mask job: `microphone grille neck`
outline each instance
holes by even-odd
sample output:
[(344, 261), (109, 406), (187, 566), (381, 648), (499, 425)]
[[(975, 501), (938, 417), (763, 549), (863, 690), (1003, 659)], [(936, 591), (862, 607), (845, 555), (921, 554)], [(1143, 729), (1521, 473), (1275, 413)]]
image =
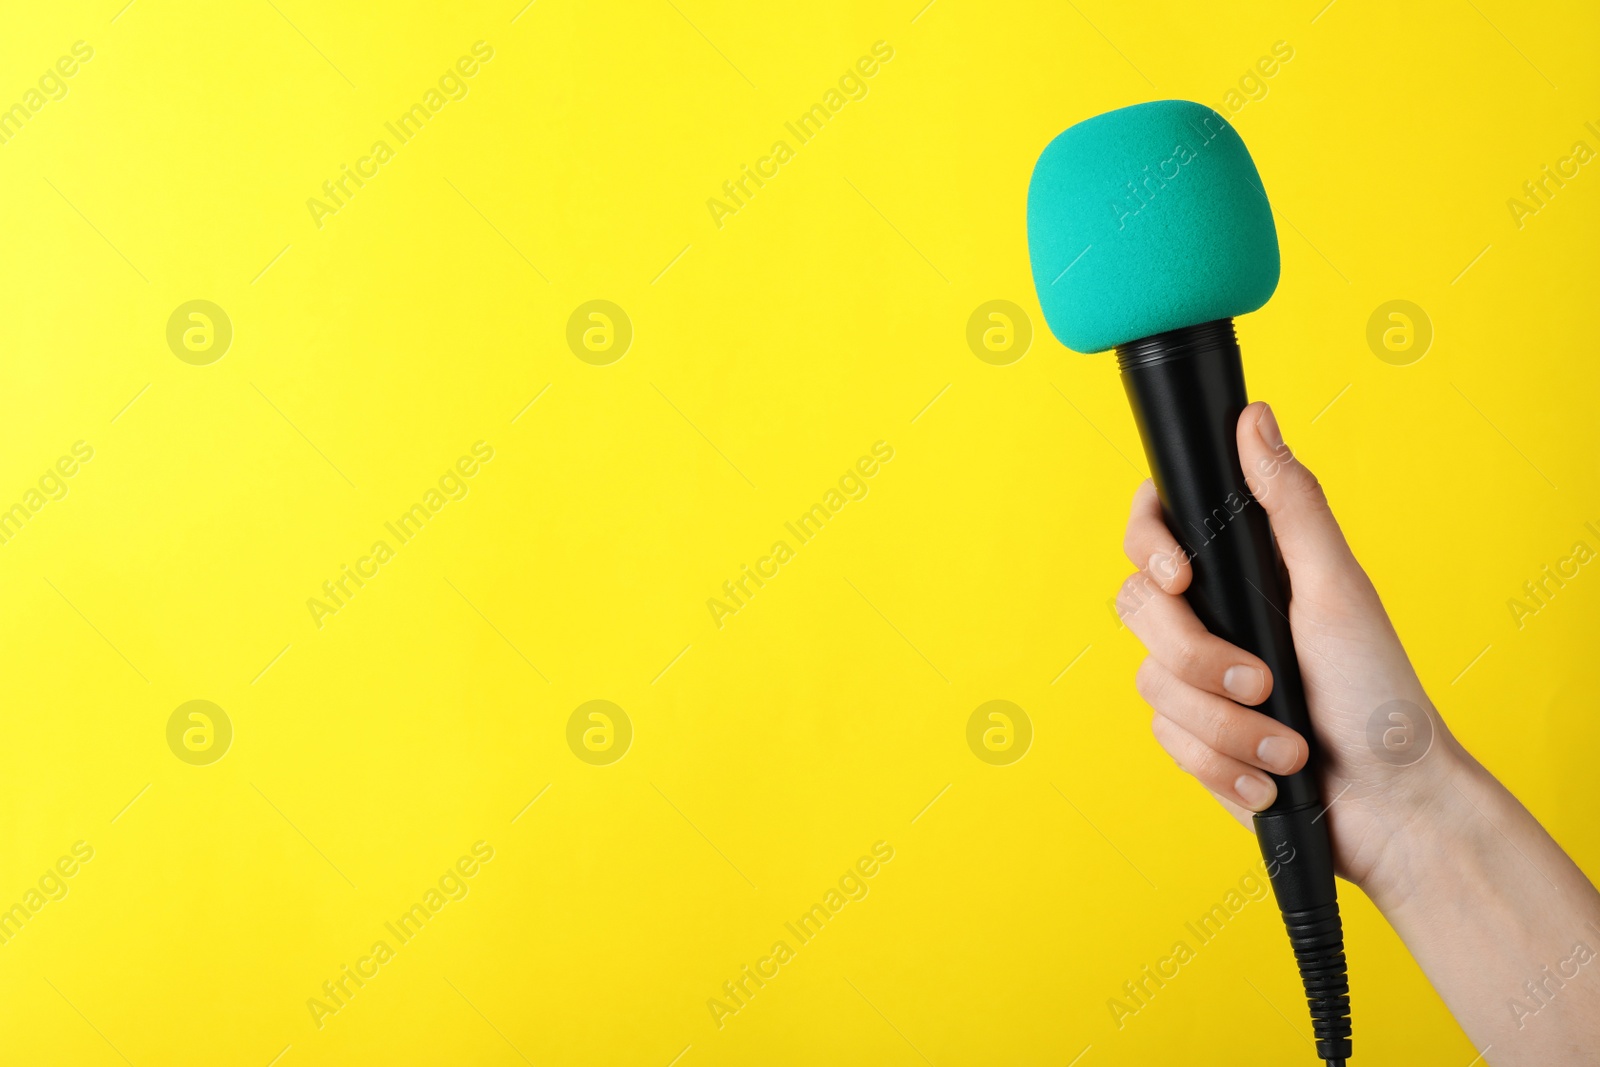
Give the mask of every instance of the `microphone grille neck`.
[(1124, 372), (1209, 352), (1238, 352), (1238, 345), (1232, 317), (1172, 330), (1124, 343), (1116, 348), (1119, 369)]

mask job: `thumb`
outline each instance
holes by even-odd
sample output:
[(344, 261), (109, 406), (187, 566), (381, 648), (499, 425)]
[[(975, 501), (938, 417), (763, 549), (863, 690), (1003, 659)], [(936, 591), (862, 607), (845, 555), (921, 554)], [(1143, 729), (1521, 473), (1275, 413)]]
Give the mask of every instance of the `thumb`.
[(1237, 441), (1243, 470), (1249, 488), (1268, 516), (1285, 563), (1296, 582), (1314, 581), (1322, 577), (1341, 578), (1348, 568), (1360, 570), (1316, 478), (1285, 445), (1276, 418), (1268, 405), (1258, 401), (1244, 408), (1237, 426)]

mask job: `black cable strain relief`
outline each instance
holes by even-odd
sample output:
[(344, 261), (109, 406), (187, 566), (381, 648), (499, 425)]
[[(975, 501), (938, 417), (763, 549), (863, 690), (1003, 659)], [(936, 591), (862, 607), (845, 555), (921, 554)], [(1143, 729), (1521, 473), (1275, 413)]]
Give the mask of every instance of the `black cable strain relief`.
[(1340, 915), (1337, 902), (1303, 911), (1284, 912), (1283, 916), (1308, 1002), (1317, 1052), (1326, 1061), (1343, 1061), (1352, 1055), (1349, 989)]
[(1255, 816), (1258, 841), (1286, 928), (1308, 1002), (1318, 1055), (1328, 1064), (1342, 1064), (1352, 1053), (1349, 987), (1331, 844), (1319, 805), (1270, 809)]

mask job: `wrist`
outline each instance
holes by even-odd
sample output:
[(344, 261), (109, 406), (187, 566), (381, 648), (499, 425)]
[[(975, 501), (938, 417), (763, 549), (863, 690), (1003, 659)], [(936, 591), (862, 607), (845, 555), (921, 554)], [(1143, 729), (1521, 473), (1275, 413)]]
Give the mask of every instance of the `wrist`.
[(1384, 800), (1369, 806), (1374, 837), (1373, 859), (1354, 880), (1385, 915), (1403, 907), (1421, 887), (1435, 886), (1458, 878), (1465, 836), (1476, 832), (1484, 825), (1475, 804), (1482, 804), (1493, 778), (1447, 731), (1441, 729), (1430, 752), (1414, 765), (1395, 769), (1394, 779), (1383, 788)]

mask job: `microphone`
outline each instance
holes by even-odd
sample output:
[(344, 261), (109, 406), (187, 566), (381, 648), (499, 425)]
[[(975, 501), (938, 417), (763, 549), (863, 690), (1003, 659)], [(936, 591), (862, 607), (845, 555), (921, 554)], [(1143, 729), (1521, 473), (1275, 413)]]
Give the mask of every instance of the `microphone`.
[(1207, 630), (1261, 657), (1272, 671), (1273, 693), (1258, 709), (1302, 734), (1312, 749), (1306, 768), (1277, 780), (1276, 802), (1253, 817), (1255, 829), (1308, 999), (1317, 1053), (1328, 1067), (1343, 1067), (1351, 1052), (1348, 983), (1331, 848), (1315, 767), (1318, 757), (1288, 619), (1290, 587), (1267, 517), (1245, 485), (1237, 446), (1236, 423), (1248, 402), (1233, 318), (1261, 308), (1277, 286), (1281, 266), (1274, 220), (1255, 166), (1238, 133), (1214, 110), (1191, 101), (1164, 100), (1130, 106), (1081, 121), (1056, 137), (1039, 156), (1028, 187), (1027, 228), (1032, 273), (1046, 323), (1067, 348), (1086, 353), (1114, 350), (1168, 526), (1191, 557), (1192, 581), (1185, 597)]

